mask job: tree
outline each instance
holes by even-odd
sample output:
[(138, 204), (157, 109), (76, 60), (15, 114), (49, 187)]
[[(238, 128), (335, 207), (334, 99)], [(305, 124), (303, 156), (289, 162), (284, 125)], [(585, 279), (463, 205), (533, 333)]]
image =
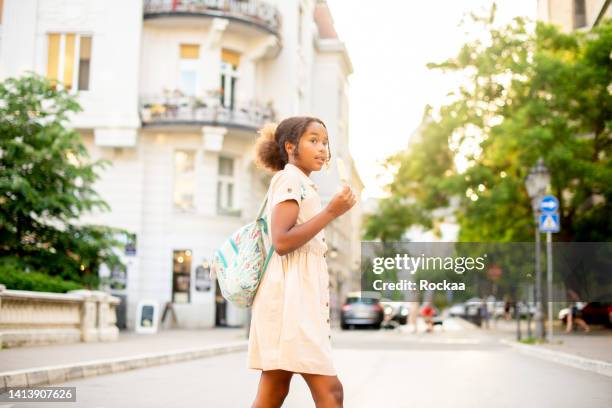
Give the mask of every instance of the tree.
[[(612, 239), (612, 98), (610, 86), (612, 79), (612, 22), (607, 21), (590, 32), (563, 33), (553, 26), (538, 22), (532, 30), (529, 23), (520, 17), (501, 29), (492, 28), (494, 11), (491, 16), (475, 19), (486, 26), (489, 39), (465, 44), (457, 56), (439, 64), (430, 64), (430, 68), (469, 73), (469, 80), (454, 92), (454, 101), (436, 111), (428, 107), (419, 133), (407, 151), (400, 152), (386, 160), (388, 168), (395, 171), (393, 181), (387, 186), (391, 197), (381, 201), (379, 212), (366, 222), (366, 238), (397, 239), (411, 225), (434, 226), (439, 220), (439, 209), (450, 207), (455, 210), (460, 229), (459, 240), (470, 242), (508, 242), (531, 241), (534, 229), (533, 215), (524, 182), (530, 168), (541, 156), (552, 174), (551, 190), (560, 200), (561, 232), (556, 238), (563, 241), (606, 241)], [(465, 169), (456, 165), (462, 159)]]
[(45, 273), (92, 287), (97, 286), (99, 265), (105, 263), (112, 267), (122, 265), (113, 249), (118, 243), (113, 237), (121, 231), (101, 226), (79, 225), (77, 221), (82, 214), (94, 210), (109, 210), (108, 206), (91, 187), (98, 178), (95, 170), (104, 168), (108, 163), (104, 161), (90, 162), (87, 151), (78, 132), (66, 127), (69, 116), (82, 110), (73, 96), (42, 77), (30, 74), (21, 78), (9, 78), (0, 84), (0, 257), (3, 263), (19, 264), (25, 270)]

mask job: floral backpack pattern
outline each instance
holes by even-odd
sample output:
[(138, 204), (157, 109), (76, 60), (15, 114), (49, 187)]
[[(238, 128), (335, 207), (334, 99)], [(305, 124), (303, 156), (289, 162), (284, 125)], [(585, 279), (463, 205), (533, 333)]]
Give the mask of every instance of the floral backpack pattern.
[(267, 196), (263, 203), (256, 220), (240, 228), (231, 235), (215, 253), (213, 261), (213, 266), (223, 297), (238, 307), (247, 308), (251, 306), (260, 282), (274, 249), (272, 245), (266, 252), (264, 243), (263, 234), (268, 234), (267, 221), (262, 215), (267, 201)]

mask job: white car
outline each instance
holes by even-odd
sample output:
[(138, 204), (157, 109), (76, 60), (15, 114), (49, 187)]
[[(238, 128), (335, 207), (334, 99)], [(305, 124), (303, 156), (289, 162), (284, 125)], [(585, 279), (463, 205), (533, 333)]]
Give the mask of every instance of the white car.
[(496, 319), (504, 318), (505, 316), (505, 302), (503, 301), (496, 301), (492, 312), (492, 316)]
[(465, 306), (463, 303), (459, 303), (454, 305), (449, 308), (449, 312), (448, 312), (451, 317), (459, 317), (464, 316), (465, 312)]
[(480, 311), (480, 308), (482, 304), (482, 299), (477, 297), (476, 297), (468, 299), (465, 303), (465, 307), (466, 309), (465, 316), (473, 317), (479, 315)]

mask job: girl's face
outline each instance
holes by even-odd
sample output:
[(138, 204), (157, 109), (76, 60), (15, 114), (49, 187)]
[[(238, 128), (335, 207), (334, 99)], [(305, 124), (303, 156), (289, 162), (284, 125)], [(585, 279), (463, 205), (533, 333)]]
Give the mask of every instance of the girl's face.
[(294, 151), (294, 145), (287, 143), (286, 148), (289, 155), (289, 163), (294, 164), (308, 175), (312, 171), (319, 171), (328, 159), (328, 135), (325, 127), (317, 122), (311, 122), (306, 129), (299, 141), (299, 153), (298, 157), (293, 157)]

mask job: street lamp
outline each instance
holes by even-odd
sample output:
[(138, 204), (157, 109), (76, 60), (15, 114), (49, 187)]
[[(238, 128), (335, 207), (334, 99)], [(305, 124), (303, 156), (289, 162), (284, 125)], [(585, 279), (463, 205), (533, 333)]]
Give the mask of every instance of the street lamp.
[(536, 164), (530, 170), (525, 182), (526, 188), (531, 201), (536, 225), (535, 232), (536, 260), (535, 258), (536, 274), (536, 311), (535, 315), (536, 325), (536, 336), (543, 339), (544, 331), (544, 327), (542, 305), (541, 267), (540, 264), (540, 236), (538, 223), (539, 213), (539, 206), (542, 199), (545, 195), (550, 181), (550, 174), (544, 163), (542, 158), (539, 158)]

